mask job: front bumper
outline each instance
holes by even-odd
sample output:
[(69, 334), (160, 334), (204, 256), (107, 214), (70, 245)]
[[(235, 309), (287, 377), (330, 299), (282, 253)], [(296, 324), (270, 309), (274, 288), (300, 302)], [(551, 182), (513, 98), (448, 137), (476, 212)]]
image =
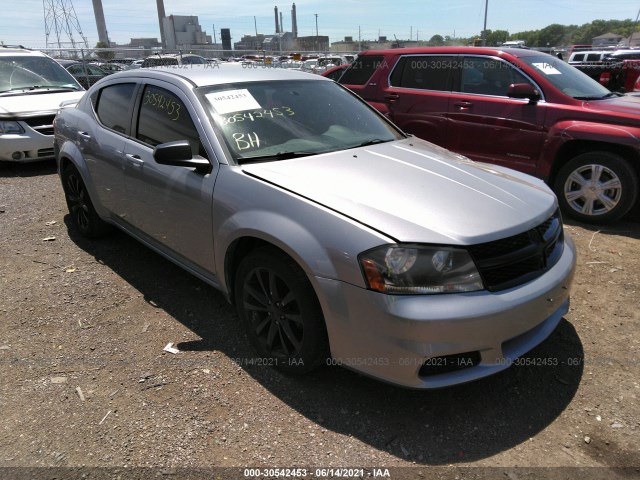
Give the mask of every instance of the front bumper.
[(44, 135), (29, 129), (30, 130), (22, 134), (14, 134), (0, 135), (0, 161), (18, 162), (23, 163), (51, 159), (55, 158), (53, 145), (54, 139), (54, 135)]
[[(569, 308), (569, 292), (575, 269), (576, 251), (572, 240), (566, 235), (563, 253), (558, 262), (548, 271), (537, 279), (511, 289), (493, 293), (485, 291), (459, 294), (400, 296), (382, 294), (341, 282), (318, 277), (314, 279), (325, 316), (334, 365), (338, 364), (391, 383), (421, 389), (445, 387), (478, 379), (506, 369), (514, 360), (539, 344), (551, 334)], [(472, 365), (463, 363), (461, 367), (445, 373), (427, 374), (423, 365), (442, 362), (442, 357), (472, 352), (480, 359)]]

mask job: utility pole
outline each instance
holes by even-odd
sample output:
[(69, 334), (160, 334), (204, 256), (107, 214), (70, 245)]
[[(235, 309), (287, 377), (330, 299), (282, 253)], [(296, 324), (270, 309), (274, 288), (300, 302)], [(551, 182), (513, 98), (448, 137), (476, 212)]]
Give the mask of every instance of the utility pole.
[(484, 26), (482, 34), (482, 46), (486, 46), (486, 40), (487, 20), (488, 4), (488, 0), (485, 0), (485, 9), (484, 22)]
[(316, 31), (316, 51), (319, 51), (318, 38), (318, 15), (317, 13), (313, 15), (315, 15)]

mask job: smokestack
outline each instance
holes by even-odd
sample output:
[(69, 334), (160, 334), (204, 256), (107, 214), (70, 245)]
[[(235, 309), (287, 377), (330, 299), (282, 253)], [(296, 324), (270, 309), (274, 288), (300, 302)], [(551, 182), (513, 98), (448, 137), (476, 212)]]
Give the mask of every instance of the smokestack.
[(284, 33), (284, 29), (283, 14), (282, 12), (279, 13), (280, 17), (280, 33)]
[(296, 39), (298, 34), (297, 27), (296, 8), (295, 3), (293, 3), (291, 12), (292, 20), (292, 30), (293, 38)]
[(279, 33), (280, 32), (279, 28), (279, 24), (278, 7), (276, 6), (274, 7), (275, 21), (275, 33)]
[(157, 8), (161, 40), (162, 48), (166, 48), (166, 43), (165, 34), (163, 26), (163, 20), (166, 16), (164, 7), (163, 0), (157, 0)]
[(98, 34), (99, 41), (107, 44), (107, 46), (110, 46), (109, 43), (104, 14), (101, 0), (93, 0), (93, 7), (95, 18)]

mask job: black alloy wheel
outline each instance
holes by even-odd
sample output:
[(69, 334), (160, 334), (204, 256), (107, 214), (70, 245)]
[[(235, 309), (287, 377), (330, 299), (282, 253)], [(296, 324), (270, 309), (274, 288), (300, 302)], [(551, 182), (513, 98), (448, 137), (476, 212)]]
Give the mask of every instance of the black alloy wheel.
[(85, 185), (80, 174), (75, 166), (71, 164), (64, 168), (61, 177), (67, 205), (74, 225), (82, 235), (88, 238), (97, 238), (104, 235), (110, 229), (110, 225), (103, 221), (96, 212)]
[(259, 363), (276, 367), (281, 370), (293, 373), (305, 373), (319, 366), (328, 356), (328, 340), (322, 312), (316, 296), (310, 283), (303, 270), (289, 257), (275, 248), (262, 248), (251, 253), (243, 259), (237, 271), (235, 293), (236, 307), (250, 342), (261, 357)]

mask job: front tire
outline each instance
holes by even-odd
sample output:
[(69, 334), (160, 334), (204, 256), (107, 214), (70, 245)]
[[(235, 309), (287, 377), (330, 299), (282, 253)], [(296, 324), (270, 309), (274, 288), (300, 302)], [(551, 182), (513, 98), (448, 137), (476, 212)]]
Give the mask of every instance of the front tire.
[(581, 154), (573, 158), (565, 165), (559, 171), (554, 184), (554, 190), (558, 198), (561, 209), (569, 216), (586, 223), (610, 223), (623, 217), (632, 207), (636, 200), (638, 192), (638, 178), (636, 173), (626, 160), (619, 155), (609, 152), (598, 151)]
[(70, 164), (63, 169), (61, 176), (62, 184), (68, 209), (74, 225), (82, 235), (87, 238), (98, 238), (105, 235), (112, 227), (102, 220), (97, 213), (94, 207), (85, 184), (77, 168), (74, 165)]
[(324, 363), (328, 357), (329, 348), (326, 329), (320, 305), (305, 272), (288, 256), (277, 249), (267, 247), (253, 251), (242, 260), (237, 270), (235, 281), (235, 299), (237, 311), (251, 344), (261, 358), (261, 364), (271, 365), (285, 372), (299, 374), (307, 373)]

